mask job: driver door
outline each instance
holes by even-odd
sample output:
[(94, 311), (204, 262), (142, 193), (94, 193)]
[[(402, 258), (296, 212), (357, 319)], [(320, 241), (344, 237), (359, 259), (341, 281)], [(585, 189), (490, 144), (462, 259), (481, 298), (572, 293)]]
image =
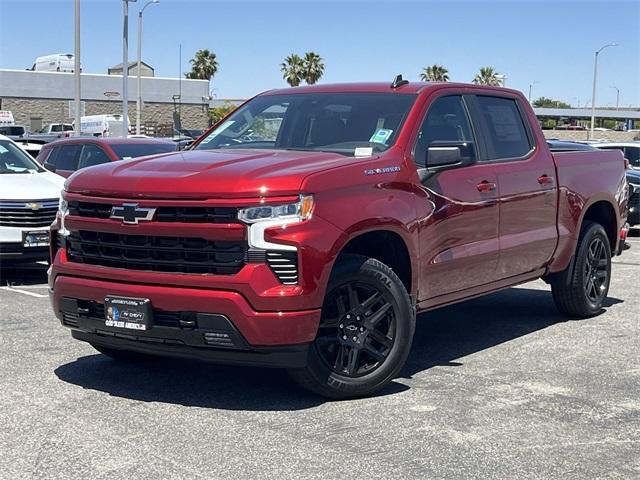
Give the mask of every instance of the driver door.
[[(499, 254), (498, 228), (499, 216), (497, 177), (492, 165), (477, 162), (478, 145), (474, 135), (466, 104), (462, 95), (446, 95), (435, 99), (429, 107), (419, 132), (414, 151), (414, 159), (422, 175), (423, 196), (416, 201), (423, 203), (417, 209), (425, 214), (419, 223), (420, 255), (419, 259), (420, 277), (420, 292), (418, 301), (429, 300), (437, 305), (439, 297), (452, 294), (495, 281)], [(470, 164), (439, 166), (430, 165), (430, 157), (434, 161), (433, 151), (456, 148), (462, 144), (469, 155), (473, 157)]]

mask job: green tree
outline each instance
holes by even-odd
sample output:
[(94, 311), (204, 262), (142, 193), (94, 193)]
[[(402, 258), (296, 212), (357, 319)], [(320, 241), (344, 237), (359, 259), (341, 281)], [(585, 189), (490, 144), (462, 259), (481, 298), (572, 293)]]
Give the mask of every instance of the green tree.
[(441, 65), (435, 64), (428, 67), (425, 67), (420, 75), (420, 79), (423, 81), (440, 82), (445, 82), (449, 81), (448, 70)]
[(215, 124), (232, 112), (237, 108), (237, 105), (226, 101), (223, 105), (209, 109), (209, 116), (211, 124)]
[(571, 108), (570, 104), (558, 100), (554, 100), (546, 97), (540, 97), (533, 102), (533, 107), (544, 108)]
[(304, 79), (307, 84), (312, 85), (316, 83), (322, 76), (325, 68), (322, 57), (318, 54), (312, 51), (310, 52), (306, 52), (303, 61), (303, 71)]
[(474, 84), (483, 85), (496, 86), (500, 86), (500, 80), (498, 74), (493, 67), (481, 67), (479, 73), (474, 77), (473, 82)]
[(209, 80), (217, 73), (218, 65), (216, 54), (206, 49), (201, 49), (196, 52), (194, 58), (190, 60), (193, 69), (184, 76), (189, 79), (200, 79)]
[(285, 58), (283, 63), (280, 65), (284, 80), (292, 87), (299, 86), (304, 77), (304, 60), (298, 55), (293, 53)]

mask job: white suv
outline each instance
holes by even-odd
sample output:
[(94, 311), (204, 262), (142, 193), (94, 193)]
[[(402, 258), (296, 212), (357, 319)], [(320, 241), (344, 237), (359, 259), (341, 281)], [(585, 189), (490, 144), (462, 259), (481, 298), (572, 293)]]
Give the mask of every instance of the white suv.
[(12, 260), (45, 260), (49, 258), (49, 228), (56, 215), (61, 190), (65, 179), (42, 168), (26, 153), (9, 138), (0, 135), (0, 264)]

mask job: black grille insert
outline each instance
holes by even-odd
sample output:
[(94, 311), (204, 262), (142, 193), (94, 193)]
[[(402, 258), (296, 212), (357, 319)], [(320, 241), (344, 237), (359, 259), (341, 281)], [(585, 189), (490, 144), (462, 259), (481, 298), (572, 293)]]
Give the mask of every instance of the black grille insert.
[(298, 266), (297, 251), (269, 251), (266, 253), (267, 257), (267, 263), (275, 274), (284, 285), (294, 285), (298, 283)]
[(210, 241), (200, 238), (129, 235), (99, 232), (79, 231), (70, 234), (67, 238), (67, 251), (70, 261), (116, 268), (178, 273), (204, 273), (226, 275), (237, 274), (244, 265), (247, 248), (246, 242), (218, 241)]
[[(206, 223), (239, 223), (237, 216), (239, 210), (235, 207), (223, 207), (219, 206), (213, 207), (162, 206), (156, 208), (156, 212), (152, 221), (163, 222)], [(112, 204), (107, 204), (77, 201), (69, 201), (69, 214), (73, 216), (108, 219), (111, 214)]]

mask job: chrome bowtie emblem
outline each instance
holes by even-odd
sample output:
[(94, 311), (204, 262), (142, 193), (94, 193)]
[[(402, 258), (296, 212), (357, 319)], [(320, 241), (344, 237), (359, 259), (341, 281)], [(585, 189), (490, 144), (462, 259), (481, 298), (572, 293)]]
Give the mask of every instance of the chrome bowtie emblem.
[(33, 210), (39, 210), (41, 207), (42, 209), (42, 204), (37, 202), (31, 202), (25, 204), (25, 207), (30, 209)]
[(141, 220), (148, 221), (152, 220), (156, 210), (156, 208), (149, 208), (139, 207), (138, 204), (124, 204), (121, 206), (114, 206), (111, 211), (110, 218), (122, 220), (123, 223), (128, 224), (137, 224)]

